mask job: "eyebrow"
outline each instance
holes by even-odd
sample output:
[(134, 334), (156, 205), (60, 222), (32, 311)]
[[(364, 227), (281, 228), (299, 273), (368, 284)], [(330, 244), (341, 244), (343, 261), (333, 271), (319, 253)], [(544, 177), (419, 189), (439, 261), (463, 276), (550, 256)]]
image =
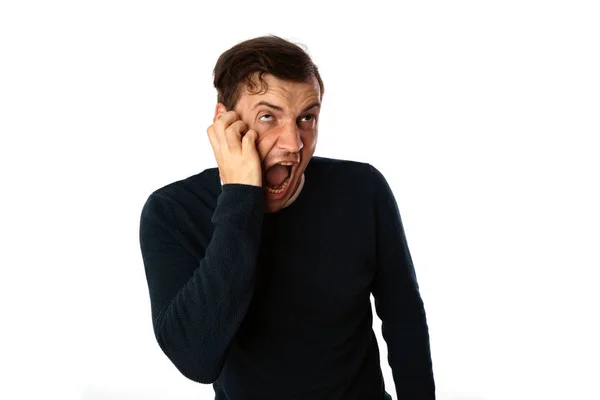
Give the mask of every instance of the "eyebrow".
[[(282, 108), (278, 106), (265, 101), (259, 101), (251, 108), (253, 109), (257, 108), (259, 106), (266, 106), (275, 110), (282, 112), (283, 110)], [(303, 110), (302, 109), (302, 113), (306, 112), (313, 108), (318, 107), (320, 108), (321, 104), (319, 101), (317, 101), (308, 106)]]

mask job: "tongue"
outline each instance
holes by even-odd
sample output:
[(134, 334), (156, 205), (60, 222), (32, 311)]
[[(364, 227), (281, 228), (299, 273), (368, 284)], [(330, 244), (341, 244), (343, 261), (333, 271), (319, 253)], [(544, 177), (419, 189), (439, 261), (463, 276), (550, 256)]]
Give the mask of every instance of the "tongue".
[(278, 164), (272, 167), (267, 171), (266, 178), (268, 185), (274, 188), (281, 186), (289, 174), (289, 168)]

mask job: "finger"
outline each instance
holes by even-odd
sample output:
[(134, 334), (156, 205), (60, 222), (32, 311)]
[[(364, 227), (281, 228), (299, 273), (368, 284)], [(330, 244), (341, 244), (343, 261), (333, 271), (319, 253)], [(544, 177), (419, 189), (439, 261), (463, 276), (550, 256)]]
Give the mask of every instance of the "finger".
[(220, 130), (223, 131), (233, 123), (237, 120), (239, 120), (240, 119), (238, 114), (234, 111), (229, 111), (225, 113), (224, 113), (216, 120), (214, 124), (218, 132)]
[(248, 126), (245, 122), (241, 120), (237, 120), (228, 127), (225, 131), (227, 133), (232, 134), (230, 133), (235, 133), (234, 137), (236, 137), (239, 135), (241, 141), (241, 136), (248, 130)]
[(216, 134), (215, 130), (214, 125), (212, 125), (208, 127), (207, 131), (207, 135), (209, 139), (213, 152), (217, 153), (219, 151), (220, 147), (219, 141)]
[(257, 142), (258, 135), (256, 131), (252, 130), (248, 130), (242, 139), (242, 151), (245, 155), (256, 154), (258, 153), (257, 146), (256, 142)]
[(243, 121), (239, 120), (228, 127), (225, 131), (225, 136), (226, 144), (230, 150), (241, 150), (241, 145), (242, 137), (245, 133), (248, 127)]

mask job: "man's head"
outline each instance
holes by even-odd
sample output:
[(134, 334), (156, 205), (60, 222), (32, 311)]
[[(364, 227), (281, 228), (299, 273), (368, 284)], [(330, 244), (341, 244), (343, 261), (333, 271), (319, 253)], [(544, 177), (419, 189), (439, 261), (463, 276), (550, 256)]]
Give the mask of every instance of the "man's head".
[(263, 168), (263, 184), (265, 191), (267, 212), (275, 212), (282, 208), (294, 193), (301, 181), (303, 173), (315, 150), (318, 134), (318, 119), (324, 86), (316, 66), (305, 51), (297, 45), (275, 36), (267, 36), (253, 39), (237, 44), (219, 57), (214, 70), (214, 85), (219, 95), (214, 120), (227, 111), (234, 110), (247, 125), (258, 133), (257, 148)]

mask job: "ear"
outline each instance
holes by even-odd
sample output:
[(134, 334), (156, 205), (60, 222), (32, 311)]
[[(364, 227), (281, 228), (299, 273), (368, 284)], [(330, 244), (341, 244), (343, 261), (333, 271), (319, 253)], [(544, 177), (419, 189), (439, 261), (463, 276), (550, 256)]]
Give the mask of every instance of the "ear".
[(215, 114), (213, 119), (213, 123), (223, 114), (227, 112), (227, 110), (224, 104), (219, 102), (220, 103), (217, 103), (215, 110)]

